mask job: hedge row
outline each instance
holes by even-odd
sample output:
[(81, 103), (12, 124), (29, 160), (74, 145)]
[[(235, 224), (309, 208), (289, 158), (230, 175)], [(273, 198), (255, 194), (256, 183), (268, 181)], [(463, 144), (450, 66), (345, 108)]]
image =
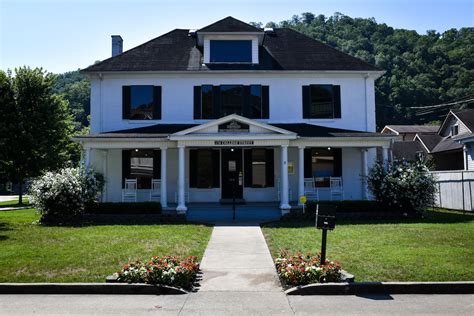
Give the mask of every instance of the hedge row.
[(161, 214), (162, 210), (161, 203), (157, 202), (133, 202), (119, 203), (105, 202), (103, 203), (97, 203), (86, 207), (86, 213), (91, 214)]

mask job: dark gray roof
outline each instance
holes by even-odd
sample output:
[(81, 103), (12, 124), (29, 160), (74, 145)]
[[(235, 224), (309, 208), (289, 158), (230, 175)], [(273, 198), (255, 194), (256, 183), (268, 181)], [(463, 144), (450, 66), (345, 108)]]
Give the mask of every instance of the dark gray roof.
[(416, 159), (416, 153), (419, 152), (425, 152), (425, 151), (420, 143), (416, 141), (395, 141), (392, 148), (393, 154), (394, 159), (401, 160), (403, 159), (411, 161)]
[(471, 132), (474, 131), (474, 109), (468, 109), (466, 110), (462, 110), (454, 112), (454, 113)]
[(197, 32), (263, 32), (263, 30), (229, 16), (225, 18), (211, 24), (198, 30)]
[[(268, 125), (270, 125), (290, 131), (295, 133), (302, 137), (384, 137), (384, 135), (368, 132), (334, 128), (327, 127), (303, 123), (273, 123)], [(199, 125), (200, 124), (158, 124), (149, 126), (122, 130), (112, 131), (99, 134), (85, 136), (88, 138), (121, 138), (138, 137), (142, 138), (159, 137), (164, 137), (177, 132)]]
[(449, 136), (448, 137), (444, 137), (433, 149), (431, 152), (434, 153), (457, 150), (462, 150), (463, 147), (464, 146), (453, 139)]
[(387, 125), (387, 127), (400, 133), (437, 133), (439, 129), (440, 125)]
[[(86, 72), (129, 71), (204, 71), (227, 70), (321, 70), (327, 71), (331, 70), (338, 71), (380, 71), (382, 70), (359, 59), (342, 52), (289, 28), (275, 28), (272, 35), (266, 34), (259, 49), (259, 64), (203, 64), (203, 54), (202, 47), (196, 46), (197, 39), (189, 34), (189, 29), (176, 29), (116, 56), (93, 65), (82, 71)], [(224, 29), (226, 23), (231, 22), (228, 28), (232, 29), (235, 22), (224, 19), (219, 22), (219, 28)]]
[(417, 135), (430, 152), (431, 152), (434, 147), (443, 139), (443, 137), (437, 134), (417, 134)]
[(375, 133), (343, 129), (333, 128), (322, 126), (310, 124), (302, 123), (271, 123), (270, 125), (290, 131), (295, 133), (302, 137), (372, 137), (374, 136), (379, 137), (384, 135), (377, 133)]

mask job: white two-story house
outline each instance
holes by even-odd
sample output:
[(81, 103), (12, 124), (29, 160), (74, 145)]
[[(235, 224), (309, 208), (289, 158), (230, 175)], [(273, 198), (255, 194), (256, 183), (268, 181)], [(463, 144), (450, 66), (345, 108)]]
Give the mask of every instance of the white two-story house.
[(375, 106), (374, 83), (385, 71), (288, 28), (260, 29), (230, 17), (196, 30), (176, 29), (122, 53), (122, 37), (112, 35), (112, 57), (82, 70), (91, 80), (91, 135), (76, 138), (84, 147), (86, 164), (105, 175), (106, 187), (103, 197), (104, 201), (121, 202), (126, 179), (137, 179), (137, 201), (148, 201), (153, 179), (160, 179), (160, 200), (163, 207), (173, 207), (179, 212), (186, 212), (189, 206), (199, 202), (225, 202), (235, 197), (239, 202), (278, 202), (283, 214), (305, 194), (305, 179), (312, 179), (320, 199), (330, 199), (330, 177), (342, 178), (343, 199), (368, 199), (368, 192), (363, 180), (375, 158), (375, 149), (380, 146), (385, 160), (393, 136), (375, 133)]

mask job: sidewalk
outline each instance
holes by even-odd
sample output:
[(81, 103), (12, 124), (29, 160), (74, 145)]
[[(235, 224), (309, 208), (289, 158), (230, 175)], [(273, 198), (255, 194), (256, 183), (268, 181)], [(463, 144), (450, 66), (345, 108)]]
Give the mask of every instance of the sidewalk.
[(207, 314), (263, 314), (267, 315), (274, 314), (293, 314), (287, 298), (282, 289), (272, 259), (261, 230), (258, 224), (224, 224), (215, 226), (210, 240), (201, 263), (201, 269), (203, 273), (203, 277), (199, 291), (190, 295), (186, 301), (181, 312), (185, 314), (197, 312)]

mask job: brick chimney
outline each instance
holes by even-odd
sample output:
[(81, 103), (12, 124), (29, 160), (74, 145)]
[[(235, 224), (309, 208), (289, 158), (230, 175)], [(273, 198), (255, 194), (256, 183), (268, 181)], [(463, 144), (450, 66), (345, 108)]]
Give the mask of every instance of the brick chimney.
[(122, 53), (123, 51), (123, 40), (121, 36), (119, 35), (112, 35), (112, 57), (114, 57)]

